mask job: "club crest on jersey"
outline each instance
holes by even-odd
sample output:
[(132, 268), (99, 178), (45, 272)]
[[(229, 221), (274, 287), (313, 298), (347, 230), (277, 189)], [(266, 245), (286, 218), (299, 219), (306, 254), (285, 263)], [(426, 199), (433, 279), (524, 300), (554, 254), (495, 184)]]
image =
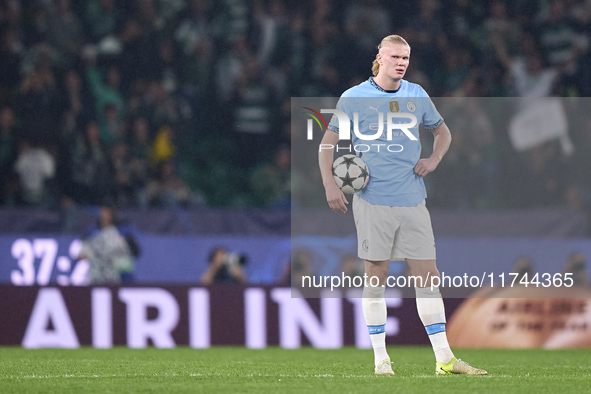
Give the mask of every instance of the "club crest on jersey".
[(408, 101), (407, 103), (407, 107), (408, 111), (413, 112), (417, 111), (416, 110), (416, 106), (412, 101)]
[(362, 244), (362, 247), (364, 251), (368, 252), (369, 250), (369, 241), (366, 239), (365, 239)]
[(399, 105), (397, 101), (390, 101), (389, 104), (390, 111), (395, 113), (399, 112)]

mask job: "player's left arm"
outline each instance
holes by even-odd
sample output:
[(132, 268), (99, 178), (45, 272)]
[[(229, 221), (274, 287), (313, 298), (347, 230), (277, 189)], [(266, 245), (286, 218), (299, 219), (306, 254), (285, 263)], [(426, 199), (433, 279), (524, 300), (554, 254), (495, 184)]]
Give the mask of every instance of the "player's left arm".
[(448, 150), (452, 139), (450, 131), (446, 124), (443, 122), (438, 126), (431, 130), (434, 136), (433, 151), (429, 158), (424, 158), (419, 160), (414, 168), (414, 173), (422, 177), (434, 171), (437, 167)]

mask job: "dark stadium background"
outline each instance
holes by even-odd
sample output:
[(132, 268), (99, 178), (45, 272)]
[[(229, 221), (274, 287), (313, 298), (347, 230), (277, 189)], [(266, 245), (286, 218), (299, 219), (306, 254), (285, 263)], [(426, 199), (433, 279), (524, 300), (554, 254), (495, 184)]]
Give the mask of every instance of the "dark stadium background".
[[(219, 246), (248, 255), (247, 278), (252, 285), (287, 285), (290, 256), (290, 115), (292, 97), (337, 97), (347, 88), (368, 79), (380, 38), (393, 33), (403, 35), (413, 48), (407, 80), (421, 84), (433, 98), (473, 97), (508, 98), (528, 94), (537, 84), (546, 95), (567, 98), (565, 106), (578, 114), (567, 130), (575, 150), (567, 155), (555, 139), (520, 152), (513, 148), (505, 127), (492, 127), (488, 133), (474, 133), (469, 127), (452, 129), (453, 145), (436, 173), (426, 179), (435, 232), (450, 262), (461, 249), (462, 269), (482, 253), (502, 271), (510, 271), (517, 256), (545, 259), (541, 267), (561, 272), (582, 261), (583, 271), (591, 248), (588, 223), (591, 206), (591, 117), (587, 110), (591, 93), (591, 2), (584, 0), (546, 1), (496, 1), (438, 0), (406, 1), (268, 0), (86, 0), (1, 0), (0, 5), (0, 280), (4, 294), (23, 295), (11, 285), (75, 285), (73, 244), (95, 226), (99, 204), (117, 207), (120, 220), (138, 241), (141, 250), (133, 286), (167, 284), (198, 286), (212, 249)], [(34, 254), (34, 273), (24, 273), (17, 243)], [(526, 82), (510, 71), (512, 62), (524, 60), (531, 69)], [(44, 275), (39, 274), (44, 253), (39, 244), (58, 248)], [(90, 303), (90, 289), (68, 290), (65, 295)], [(29, 312), (39, 288), (32, 286), (21, 302)], [(538, 77), (552, 70), (561, 71), (554, 83), (545, 85)], [(16, 317), (22, 323), (11, 344), (19, 344), (28, 315)], [(21, 301), (6, 297), (2, 309), (14, 311)], [(274, 314), (277, 309), (266, 287), (265, 299)], [(174, 289), (180, 300), (186, 298), (185, 289)], [(225, 284), (240, 294), (243, 286)], [(243, 298), (229, 302), (239, 309)], [(212, 295), (224, 292), (214, 285)]]

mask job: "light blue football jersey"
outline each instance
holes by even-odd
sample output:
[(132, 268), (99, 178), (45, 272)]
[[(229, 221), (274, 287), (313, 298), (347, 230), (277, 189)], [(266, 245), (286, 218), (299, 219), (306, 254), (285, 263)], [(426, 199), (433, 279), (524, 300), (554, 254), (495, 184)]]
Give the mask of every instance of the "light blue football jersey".
[[(350, 120), (351, 144), (356, 149), (355, 153), (363, 159), (369, 167), (370, 179), (366, 187), (358, 193), (359, 197), (375, 205), (409, 207), (418, 205), (427, 196), (423, 179), (412, 171), (420, 158), (421, 150), (419, 135), (419, 124), (423, 124), (426, 129), (433, 129), (442, 124), (443, 120), (425, 91), (420, 85), (401, 80), (400, 88), (396, 91), (386, 91), (374, 82), (372, 76), (368, 80), (345, 91), (339, 100), (336, 108), (347, 114)], [(416, 119), (415, 126), (406, 128), (408, 133), (415, 137), (414, 141), (399, 128), (394, 128), (391, 133), (387, 133), (387, 119), (389, 113), (394, 113), (392, 123), (398, 124), (405, 123), (409, 125)], [(358, 137), (354, 131), (354, 113), (358, 113), (358, 132), (364, 136), (375, 136), (376, 140), (365, 140)], [(337, 117), (333, 116), (327, 129), (336, 132), (340, 131)], [(378, 137), (379, 128), (379, 113), (382, 113), (383, 131)], [(348, 141), (340, 140), (338, 146), (346, 146)]]

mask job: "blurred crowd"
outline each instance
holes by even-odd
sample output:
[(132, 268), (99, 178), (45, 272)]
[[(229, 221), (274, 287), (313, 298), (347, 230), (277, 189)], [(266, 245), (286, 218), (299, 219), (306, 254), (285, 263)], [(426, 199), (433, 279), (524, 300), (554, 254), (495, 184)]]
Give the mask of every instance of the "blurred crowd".
[[(591, 31), (591, 0), (492, 0), (473, 2), (466, 0), (422, 0), (415, 2), (375, 0), (0, 0), (0, 202), (5, 206), (24, 205), (63, 209), (76, 204), (115, 204), (119, 207), (193, 207), (201, 205), (239, 207), (289, 207), (290, 194), (290, 97), (338, 96), (347, 88), (368, 79), (378, 42), (392, 32), (404, 36), (413, 48), (407, 80), (421, 84), (432, 97), (488, 97), (591, 96), (591, 53), (588, 48)], [(557, 206), (581, 209), (591, 204), (586, 148), (591, 148), (591, 116), (570, 131), (575, 153), (558, 149), (554, 140), (517, 153), (495, 127), (483, 127), (474, 135), (468, 127), (458, 128), (446, 161), (449, 171), (438, 172), (432, 207), (486, 207)], [(520, 174), (505, 191), (494, 183), (515, 172)]]

